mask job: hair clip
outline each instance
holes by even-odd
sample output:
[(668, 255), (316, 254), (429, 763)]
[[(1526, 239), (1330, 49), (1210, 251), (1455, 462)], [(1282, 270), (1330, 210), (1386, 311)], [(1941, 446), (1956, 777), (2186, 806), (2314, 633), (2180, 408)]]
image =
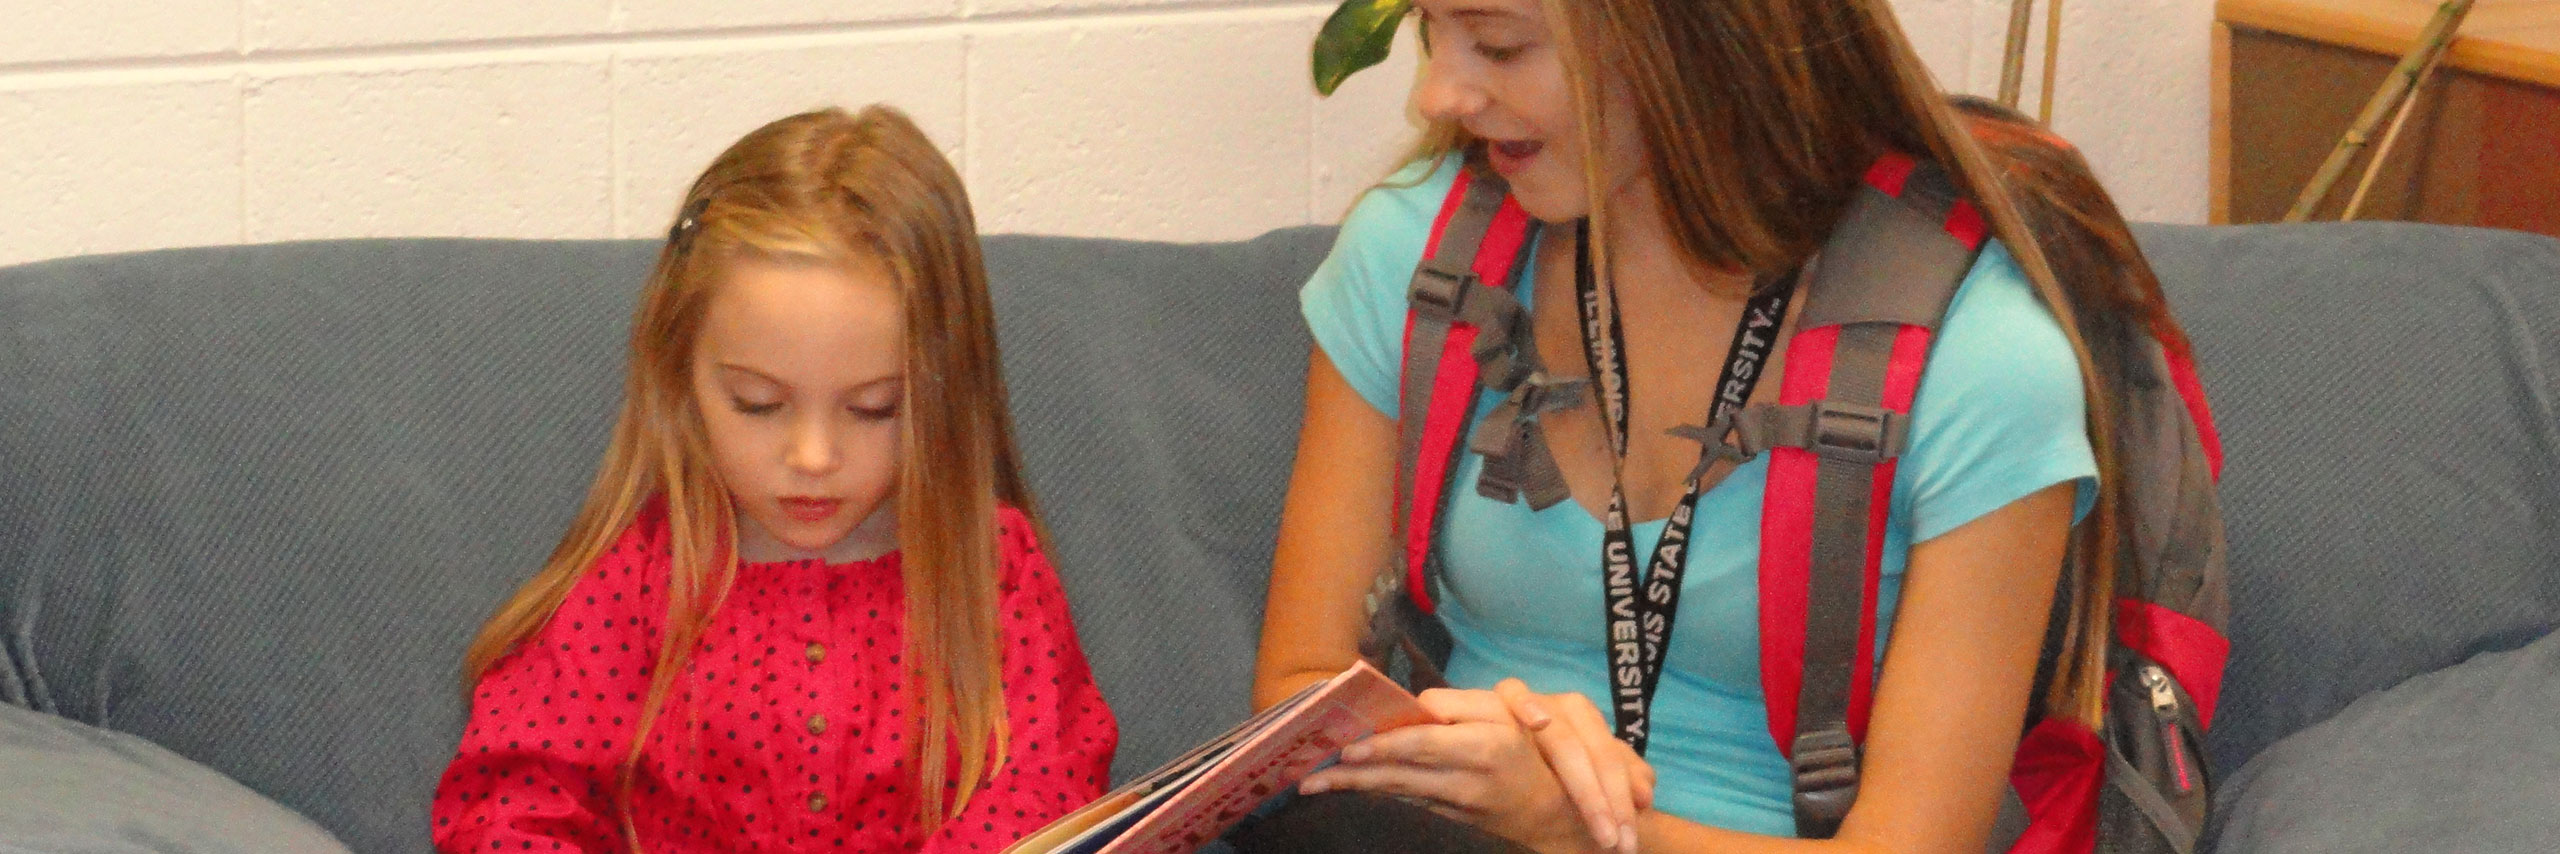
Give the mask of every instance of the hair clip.
[(688, 248), (692, 238), (700, 229), (700, 221), (709, 204), (709, 197), (696, 199), (685, 206), (676, 221), (668, 231), (667, 241), (679, 254)]

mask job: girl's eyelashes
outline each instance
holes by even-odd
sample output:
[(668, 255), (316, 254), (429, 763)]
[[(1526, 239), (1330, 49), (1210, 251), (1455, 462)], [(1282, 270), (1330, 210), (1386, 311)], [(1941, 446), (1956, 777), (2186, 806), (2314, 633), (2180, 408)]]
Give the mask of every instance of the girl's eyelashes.
[(1506, 63), (1517, 58), (1528, 49), (1529, 45), (1525, 43), (1514, 45), (1502, 46), (1480, 43), (1475, 48), (1477, 53), (1489, 61), (1497, 63)]
[[(899, 405), (895, 402), (877, 405), (849, 404), (844, 409), (856, 418), (873, 421), (895, 418), (899, 411)], [(744, 398), (732, 396), (731, 401), (734, 411), (749, 416), (762, 416), (774, 414), (784, 407), (786, 401), (754, 402)]]
[[(850, 406), (846, 408), (849, 413), (860, 419), (876, 421), (894, 418), (898, 413), (898, 407), (894, 404), (880, 407), (860, 406)], [(763, 416), (778, 412), (784, 405), (780, 402), (762, 403), (751, 403), (744, 400), (733, 399), (733, 408), (739, 413), (750, 416)]]

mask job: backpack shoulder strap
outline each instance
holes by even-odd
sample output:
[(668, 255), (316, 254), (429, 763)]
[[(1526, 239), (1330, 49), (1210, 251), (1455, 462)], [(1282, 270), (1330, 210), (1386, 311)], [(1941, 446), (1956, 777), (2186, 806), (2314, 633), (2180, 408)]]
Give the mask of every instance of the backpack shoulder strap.
[(1987, 230), (1977, 209), (1957, 196), (1948, 175), (1933, 164), (1890, 153), (1875, 165), (1813, 265), (1798, 330), (1789, 345), (1779, 405), (1752, 407), (1735, 424), (1746, 451), (1766, 448), (1771, 457), (1764, 500), (1760, 570), (1762, 678), (1772, 736), (1791, 761), (1799, 836), (1822, 838), (1833, 835), (1858, 793), (1858, 750), (1871, 700), (1877, 601), (1885, 524), (1897, 459), (1907, 442), (1909, 415), (1934, 331), (1979, 251)]
[(1435, 221), (1434, 231), (1409, 288), (1397, 421), (1396, 501), (1390, 538), (1390, 565), (1382, 568), (1365, 604), (1372, 620), (1362, 654), (1381, 663), (1398, 651), (1407, 655), (1415, 682), (1438, 682), (1436, 663), (1447, 654), (1445, 630), (1438, 630), (1431, 590), (1436, 574), (1432, 543), (1465, 428), (1479, 393), (1479, 366), (1472, 352), (1479, 331), (1493, 323), (1509, 323), (1519, 309), (1510, 292), (1535, 226), (1499, 178), (1461, 169)]

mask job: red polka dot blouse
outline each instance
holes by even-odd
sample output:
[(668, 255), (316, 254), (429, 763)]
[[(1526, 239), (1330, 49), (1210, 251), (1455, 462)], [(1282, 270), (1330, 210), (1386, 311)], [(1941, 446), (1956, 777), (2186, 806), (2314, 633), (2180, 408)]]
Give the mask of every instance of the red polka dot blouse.
[[(1118, 732), (1080, 652), (1060, 583), (1020, 513), (1004, 508), (999, 610), (1010, 759), (970, 800), (964, 814), (935, 828), (918, 827), (909, 742), (915, 737), (900, 664), (904, 604), (898, 556), (831, 566), (815, 561), (747, 564), (657, 721), (633, 777), (631, 818), (646, 852), (736, 851), (993, 852), (1103, 793)], [(439, 851), (621, 851), (624, 846), (613, 790), (646, 694), (664, 610), (667, 530), (662, 513), (648, 512), (580, 579), (545, 627), (491, 667), (475, 688), (469, 724), (432, 804), (433, 840)]]

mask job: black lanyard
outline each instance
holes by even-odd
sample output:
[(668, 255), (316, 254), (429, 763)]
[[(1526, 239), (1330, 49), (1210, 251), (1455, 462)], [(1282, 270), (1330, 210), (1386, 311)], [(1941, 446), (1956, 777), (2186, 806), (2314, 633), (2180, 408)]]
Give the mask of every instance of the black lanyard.
[[(1577, 227), (1575, 282), (1583, 331), (1584, 352), (1608, 423), (1612, 460), (1612, 495), (1605, 521), (1603, 559), (1606, 635), (1616, 734), (1641, 756), (1648, 742), (1650, 704), (1660, 681), (1677, 612), (1686, 549), (1700, 492), (1699, 480), (1692, 479), (1654, 548), (1639, 596), (1622, 476), (1629, 438), (1629, 383), (1624, 357), (1624, 338), (1612, 282), (1611, 303), (1604, 317), (1590, 259), (1588, 222)], [(1765, 285), (1746, 303), (1716, 386), (1717, 395), (1708, 414), (1710, 425), (1736, 414), (1748, 399), (1761, 374), (1792, 295), (1794, 276)], [(1701, 468), (1714, 446), (1701, 449)]]

